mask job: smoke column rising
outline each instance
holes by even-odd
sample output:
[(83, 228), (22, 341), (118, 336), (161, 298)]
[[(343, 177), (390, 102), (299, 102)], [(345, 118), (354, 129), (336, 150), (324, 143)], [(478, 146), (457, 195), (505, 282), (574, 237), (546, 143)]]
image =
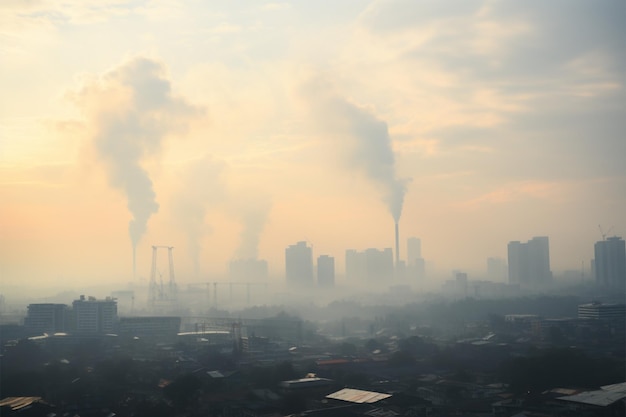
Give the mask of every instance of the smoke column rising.
[(97, 157), (106, 167), (111, 186), (122, 190), (127, 200), (127, 206), (132, 217), (129, 224), (129, 233), (133, 251), (133, 275), (136, 271), (135, 258), (137, 245), (146, 231), (148, 219), (160, 209), (149, 173), (142, 166), (142, 162), (147, 156), (155, 154), (159, 150), (165, 135), (183, 130), (187, 119), (196, 113), (197, 109), (172, 96), (170, 83), (165, 74), (165, 69), (159, 62), (147, 58), (137, 57), (126, 62), (99, 77), (93, 77), (85, 81), (79, 91), (72, 93), (70, 97), (84, 113), (92, 130), (92, 141)]
[(237, 210), (239, 213), (242, 225), (242, 230), (240, 234), (240, 241), (239, 246), (236, 252), (237, 259), (258, 259), (258, 248), (261, 234), (265, 226), (271, 206), (270, 200), (267, 196), (253, 193), (245, 193), (246, 198), (242, 199), (240, 197), (239, 201), (244, 203)]
[(338, 147), (345, 155), (345, 162), (349, 168), (360, 170), (382, 190), (382, 197), (396, 224), (401, 216), (408, 179), (398, 179), (396, 171), (395, 159), (389, 134), (387, 124), (365, 109), (360, 107), (335, 93), (329, 85), (323, 80), (317, 79), (305, 86), (303, 90), (306, 99), (312, 106), (316, 117), (326, 130), (345, 135), (351, 140), (342, 140)]
[(188, 249), (193, 265), (195, 277), (200, 278), (200, 255), (202, 251), (201, 239), (212, 232), (212, 227), (204, 221), (211, 208), (218, 205), (224, 198), (226, 191), (224, 183), (224, 176), (228, 166), (222, 161), (216, 159), (208, 154), (201, 158), (187, 164), (186, 169), (180, 176), (181, 180), (172, 203), (174, 220), (185, 233), (187, 237)]

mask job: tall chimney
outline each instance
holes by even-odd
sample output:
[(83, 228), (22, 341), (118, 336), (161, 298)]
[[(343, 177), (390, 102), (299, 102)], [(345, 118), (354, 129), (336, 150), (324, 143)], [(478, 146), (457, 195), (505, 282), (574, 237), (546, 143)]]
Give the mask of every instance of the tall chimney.
[(134, 244), (132, 250), (133, 250), (132, 257), (133, 279), (133, 283), (136, 283), (136, 248)]
[(395, 222), (395, 253), (396, 267), (399, 263), (399, 237), (398, 222)]

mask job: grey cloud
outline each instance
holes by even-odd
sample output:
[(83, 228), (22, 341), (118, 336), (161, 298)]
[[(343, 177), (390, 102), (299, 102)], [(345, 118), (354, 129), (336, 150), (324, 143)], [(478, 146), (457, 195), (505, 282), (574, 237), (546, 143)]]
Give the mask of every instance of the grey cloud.
[[(361, 23), (377, 36), (385, 36), (393, 31), (418, 30), (428, 23), (445, 22), (431, 38), (407, 55), (408, 59), (431, 59), (453, 71), (467, 73), (494, 81), (507, 80), (523, 81), (526, 77), (563, 75), (563, 65), (590, 52), (603, 52), (608, 58), (607, 69), (623, 80), (626, 67), (626, 25), (622, 24), (626, 12), (626, 3), (621, 0), (608, 0), (600, 2), (590, 2), (585, 0), (523, 1), (430, 1), (389, 0), (377, 2), (363, 13)], [(502, 45), (498, 56), (489, 56), (462, 45), (478, 34), (472, 32), (472, 24), (483, 21), (499, 24), (523, 23), (530, 29), (515, 36), (493, 39)], [(461, 30), (452, 19), (461, 17), (468, 23), (467, 30)], [(497, 59), (497, 65), (493, 65), (491, 58)]]
[(380, 0), (375, 2), (362, 13), (361, 18), (362, 23), (372, 30), (381, 34), (409, 29), (436, 19), (470, 15), (476, 12), (484, 1), (480, 0), (451, 1), (433, 0)]
[[(621, 0), (590, 2), (585, 0), (525, 1), (486, 1), (469, 3), (449, 1), (432, 2), (382, 1), (363, 15), (362, 23), (376, 36), (384, 37), (391, 31), (418, 30), (428, 22), (454, 22), (453, 18), (465, 17), (460, 27), (442, 25), (430, 40), (400, 58), (418, 71), (420, 62), (429, 62), (460, 78), (457, 85), (439, 90), (442, 94), (472, 106), (471, 98), (474, 92), (487, 89), (495, 92), (503, 102), (520, 105), (516, 111), (494, 108), (494, 112), (502, 116), (502, 122), (495, 126), (478, 130), (467, 126), (456, 126), (429, 132), (429, 136), (438, 139), (443, 151), (439, 157), (457, 161), (461, 169), (478, 169), (486, 175), (495, 175), (513, 178), (571, 178), (624, 175), (622, 157), (626, 152), (623, 132), (626, 127), (624, 113), (626, 74), (626, 26), (622, 23), (626, 12), (626, 3)], [(500, 38), (491, 39), (499, 46), (491, 52), (465, 47), (467, 41), (479, 36), (478, 29), (471, 23), (483, 21), (501, 25), (520, 23), (528, 29)], [(495, 152), (465, 158), (467, 146), (491, 147)], [(571, 65), (577, 61), (590, 66), (590, 71), (579, 71)], [(487, 31), (480, 36), (490, 36)]]

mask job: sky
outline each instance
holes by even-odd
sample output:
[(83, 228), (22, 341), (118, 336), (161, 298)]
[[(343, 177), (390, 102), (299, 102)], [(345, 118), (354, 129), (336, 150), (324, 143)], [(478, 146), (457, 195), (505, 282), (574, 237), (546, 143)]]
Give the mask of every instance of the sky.
[[(338, 274), (343, 274), (345, 249), (393, 247), (395, 218), (399, 221), (402, 242), (412, 235), (421, 238), (423, 255), (433, 271), (469, 270), (471, 279), (485, 273), (487, 257), (506, 257), (507, 242), (549, 235), (552, 271), (588, 268), (595, 242), (605, 233), (626, 236), (626, 93), (626, 3), (622, 0), (481, 1), (397, 0), (295, 1), (291, 2), (172, 0), (3, 0), (0, 5), (0, 279), (3, 286), (76, 286), (98, 283), (144, 282), (150, 275), (151, 245), (173, 246), (177, 281), (182, 284), (225, 278), (229, 260), (241, 258), (267, 258), (273, 280), (284, 279), (284, 248), (299, 241), (309, 241), (315, 255), (334, 255)], [(133, 278), (133, 247), (136, 253), (136, 274)]]

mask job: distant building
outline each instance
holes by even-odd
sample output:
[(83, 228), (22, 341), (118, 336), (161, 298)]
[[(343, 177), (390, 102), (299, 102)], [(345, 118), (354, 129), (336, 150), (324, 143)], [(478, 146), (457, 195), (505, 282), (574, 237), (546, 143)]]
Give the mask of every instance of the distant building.
[(346, 276), (348, 280), (374, 282), (386, 282), (394, 277), (394, 262), (392, 248), (386, 248), (381, 250), (370, 248), (360, 252), (351, 249), (346, 251)]
[(163, 316), (135, 317), (121, 317), (119, 321), (119, 332), (120, 336), (136, 337), (163, 340), (175, 340), (180, 331), (181, 321), (181, 317)]
[(326, 255), (320, 255), (317, 260), (317, 274), (318, 286), (323, 287), (333, 287), (335, 283), (335, 268), (334, 257)]
[(407, 239), (407, 252), (406, 275), (409, 280), (415, 280), (422, 281), (425, 277), (425, 262), (421, 252), (421, 239), (414, 237)]
[(256, 259), (238, 259), (230, 262), (229, 267), (230, 279), (234, 281), (252, 282), (259, 281), (266, 281), (268, 278), (268, 266), (267, 261)]
[(113, 333), (116, 331), (118, 318), (117, 313), (117, 300), (108, 297), (102, 301), (92, 297), (85, 298), (82, 294), (80, 299), (72, 302), (73, 309), (72, 313), (73, 317), (73, 328), (76, 333)]
[(578, 306), (578, 318), (581, 319), (610, 320), (626, 320), (626, 304), (614, 304), (592, 303), (587, 304), (582, 304)]
[(507, 276), (507, 265), (504, 259), (496, 257), (491, 257), (487, 259), (487, 278), (492, 281), (505, 281)]
[(454, 274), (454, 280), (448, 280), (443, 284), (442, 289), (446, 295), (451, 296), (455, 298), (464, 298), (468, 296), (468, 277), (467, 273), (455, 271)]
[(353, 249), (347, 249), (345, 257), (346, 279), (350, 282), (355, 282), (361, 279), (366, 276), (366, 261), (364, 252), (359, 252)]
[(595, 243), (594, 247), (595, 263), (595, 275), (597, 284), (604, 287), (619, 289), (623, 290), (626, 285), (626, 248), (625, 241), (619, 237), (610, 237), (605, 240), (601, 241)]
[(287, 247), (285, 251), (286, 273), (286, 280), (288, 285), (301, 287), (304, 286), (312, 286), (314, 281), (313, 274), (312, 247), (307, 246), (306, 242), (302, 241), (294, 245)]
[(407, 239), (407, 265), (410, 267), (415, 265), (418, 259), (422, 259), (421, 250), (421, 240), (415, 237), (411, 237)]
[(32, 304), (28, 305), (28, 309), (27, 316), (24, 323), (27, 333), (33, 335), (46, 333), (50, 334), (66, 331), (66, 326), (68, 310), (68, 306), (64, 304), (42, 303), (37, 304)]
[(513, 241), (508, 244), (508, 260), (509, 284), (517, 284), (525, 288), (541, 286), (551, 281), (552, 277), (552, 273), (550, 269), (549, 244), (549, 237), (535, 237), (525, 243), (517, 241)]

